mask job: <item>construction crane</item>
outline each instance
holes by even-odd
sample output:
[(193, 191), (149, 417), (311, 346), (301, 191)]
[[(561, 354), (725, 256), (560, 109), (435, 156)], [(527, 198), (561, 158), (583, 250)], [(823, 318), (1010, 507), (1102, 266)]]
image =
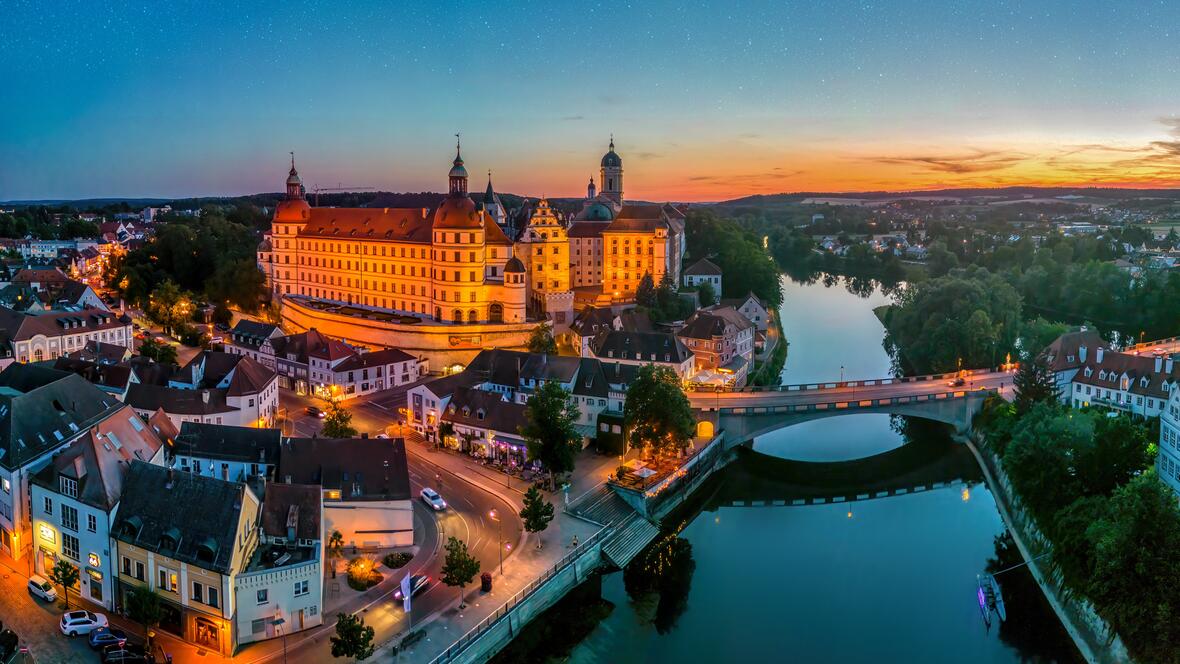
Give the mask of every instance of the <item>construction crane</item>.
[(366, 191), (373, 190), (376, 188), (369, 186), (344, 186), (338, 183), (336, 187), (319, 187), (318, 185), (313, 188), (313, 191), (315, 195), (315, 206), (319, 208), (319, 194), (322, 192), (343, 192)]

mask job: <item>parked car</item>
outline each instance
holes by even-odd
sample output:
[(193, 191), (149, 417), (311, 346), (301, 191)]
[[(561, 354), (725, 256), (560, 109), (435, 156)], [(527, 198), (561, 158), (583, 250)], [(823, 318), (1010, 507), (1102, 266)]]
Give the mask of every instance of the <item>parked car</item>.
[(88, 634), (95, 629), (108, 626), (108, 621), (105, 615), (83, 610), (64, 612), (59, 625), (62, 633), (72, 637), (81, 634)]
[(220, 335), (210, 337), (210, 343), (221, 344), (224, 342), (224, 337)]
[(27, 585), (28, 591), (32, 596), (48, 602), (53, 602), (58, 598), (54, 587), (48, 580), (41, 576), (34, 574), (29, 580)]
[[(428, 576), (422, 575), (412, 575), (410, 583), (410, 596), (413, 597), (426, 588), (429, 584), (430, 580)], [(395, 601), (402, 601), (403, 595), (400, 587), (394, 591), (393, 597)]]
[(422, 500), (435, 511), (441, 511), (446, 509), (447, 505), (445, 501), (436, 491), (430, 488), (423, 488), (420, 493)]
[(306, 409), (306, 413), (314, 417), (322, 419), (326, 417), (326, 412), (319, 408), (314, 406), (308, 406)]
[(107, 627), (104, 627), (93, 630), (89, 635), (89, 645), (91, 649), (96, 650), (102, 649), (110, 645), (126, 643), (127, 639), (127, 635), (122, 629)]

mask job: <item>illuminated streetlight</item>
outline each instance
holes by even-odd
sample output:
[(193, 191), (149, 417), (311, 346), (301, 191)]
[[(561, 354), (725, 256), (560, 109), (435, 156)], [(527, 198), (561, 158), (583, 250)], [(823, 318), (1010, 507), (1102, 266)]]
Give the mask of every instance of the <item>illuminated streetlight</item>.
[(502, 521), (499, 517), (497, 510), (493, 509), (489, 512), (489, 517), (498, 523), (498, 543), (497, 547), (499, 552), (499, 556), (500, 574), (503, 575), (503, 552), (504, 550), (502, 536)]

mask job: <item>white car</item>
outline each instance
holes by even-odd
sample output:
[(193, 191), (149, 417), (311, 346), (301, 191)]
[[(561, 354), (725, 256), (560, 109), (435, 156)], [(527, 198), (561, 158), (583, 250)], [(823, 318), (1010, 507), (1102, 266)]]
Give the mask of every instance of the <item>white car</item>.
[(83, 610), (65, 612), (62, 617), (59, 626), (63, 634), (74, 636), (82, 634), (88, 634), (99, 627), (108, 627), (108, 621), (105, 615)]
[(437, 511), (441, 511), (446, 509), (447, 505), (445, 501), (437, 492), (430, 488), (423, 488), (420, 493), (422, 500), (434, 510)]
[(48, 580), (41, 576), (37, 575), (33, 575), (29, 580), (27, 585), (28, 591), (31, 595), (45, 601), (52, 602), (56, 601), (57, 597), (56, 591), (54, 587)]

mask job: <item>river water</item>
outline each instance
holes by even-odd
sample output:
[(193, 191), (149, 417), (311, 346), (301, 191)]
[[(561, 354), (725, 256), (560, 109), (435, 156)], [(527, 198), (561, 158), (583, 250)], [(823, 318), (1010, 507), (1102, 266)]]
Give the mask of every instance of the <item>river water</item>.
[[(1008, 607), (1008, 621), (985, 626), (976, 599), (976, 575), (986, 569), (999, 570), (1021, 561), (1001, 537), (1004, 528), (994, 502), (970, 453), (937, 425), (883, 415), (847, 415), (798, 425), (764, 436), (703, 491), (699, 506), (678, 523), (679, 537), (691, 544), (691, 562), (677, 591), (628, 593), (622, 572), (605, 576), (601, 594), (616, 607), (571, 654), (570, 661), (582, 664), (629, 662), (964, 662), (1079, 661), (1078, 655), (1024, 567), (999, 575)], [(890, 376), (892, 363), (882, 344), (883, 330), (872, 310), (890, 300), (881, 290), (825, 283), (797, 284), (784, 279), (783, 323), (790, 346), (782, 382), (791, 383), (839, 379)], [(791, 506), (794, 498), (867, 494), (904, 484), (929, 484), (938, 480), (946, 486), (898, 496), (849, 502)], [(756, 501), (766, 505), (786, 500), (782, 506), (744, 506)]]

